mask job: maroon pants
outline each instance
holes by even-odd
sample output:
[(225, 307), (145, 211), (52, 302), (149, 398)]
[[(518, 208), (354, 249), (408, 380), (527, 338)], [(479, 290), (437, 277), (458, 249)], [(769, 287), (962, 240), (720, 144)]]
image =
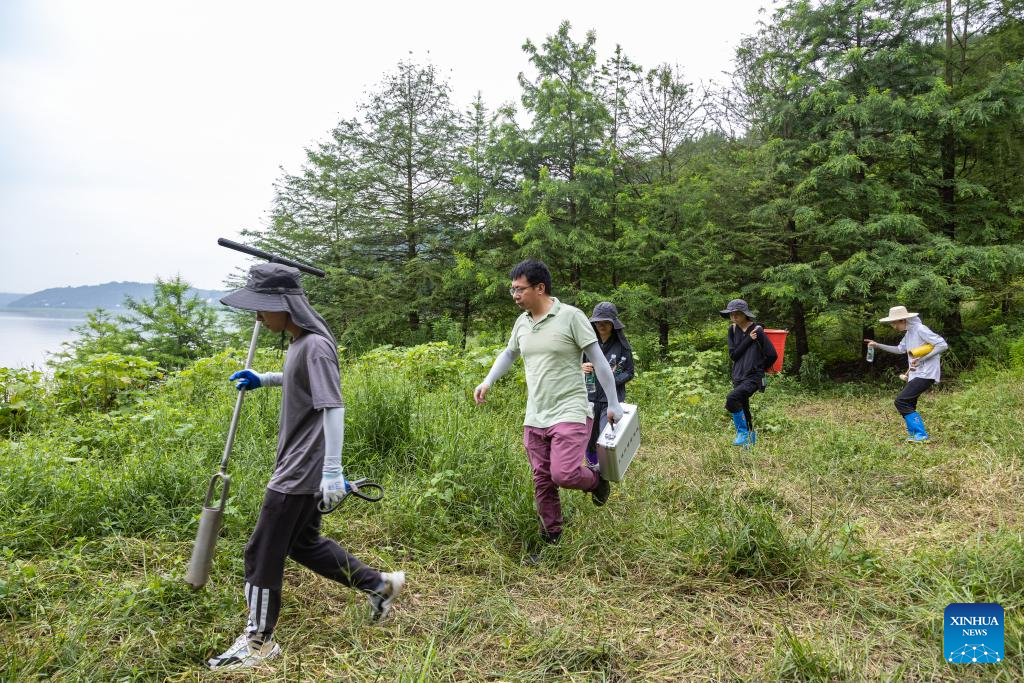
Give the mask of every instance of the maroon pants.
[(596, 490), (599, 480), (597, 474), (584, 465), (584, 456), (593, 421), (588, 419), (586, 424), (566, 422), (542, 428), (528, 426), (524, 428), (524, 444), (533, 474), (536, 505), (543, 529), (550, 534), (562, 531), (563, 519), (558, 491), (558, 487), (588, 491)]

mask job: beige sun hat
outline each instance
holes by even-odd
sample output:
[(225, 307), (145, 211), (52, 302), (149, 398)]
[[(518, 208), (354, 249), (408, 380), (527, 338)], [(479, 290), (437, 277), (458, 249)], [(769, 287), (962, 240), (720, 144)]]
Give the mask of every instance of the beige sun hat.
[(901, 320), (905, 320), (910, 318), (917, 317), (919, 313), (913, 312), (909, 312), (905, 306), (896, 306), (890, 308), (888, 316), (879, 320), (879, 322), (885, 323), (889, 323)]

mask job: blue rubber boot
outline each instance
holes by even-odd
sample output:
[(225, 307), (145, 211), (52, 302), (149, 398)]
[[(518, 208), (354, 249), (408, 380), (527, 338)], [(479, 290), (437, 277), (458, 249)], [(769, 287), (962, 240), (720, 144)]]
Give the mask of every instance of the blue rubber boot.
[(929, 436), (925, 428), (921, 415), (916, 411), (905, 416), (905, 420), (907, 425), (909, 436), (906, 442), (913, 443), (925, 443), (929, 442)]
[(913, 438), (914, 434), (914, 429), (912, 425), (912, 421), (911, 414), (907, 414), (902, 416), (905, 422), (908, 436), (903, 440), (909, 442)]
[(746, 446), (749, 438), (749, 432), (746, 420), (743, 411), (739, 411), (732, 414), (734, 425), (737, 431), (737, 436), (731, 444), (735, 446)]

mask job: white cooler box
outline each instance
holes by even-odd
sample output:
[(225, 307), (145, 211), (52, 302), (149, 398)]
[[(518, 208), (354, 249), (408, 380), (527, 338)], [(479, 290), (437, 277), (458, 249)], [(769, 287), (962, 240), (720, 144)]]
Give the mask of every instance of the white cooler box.
[(614, 425), (607, 424), (597, 440), (597, 451), (601, 474), (602, 478), (614, 482), (621, 482), (628, 467), (636, 453), (640, 444), (639, 418), (636, 405), (621, 403), (624, 413), (622, 419)]

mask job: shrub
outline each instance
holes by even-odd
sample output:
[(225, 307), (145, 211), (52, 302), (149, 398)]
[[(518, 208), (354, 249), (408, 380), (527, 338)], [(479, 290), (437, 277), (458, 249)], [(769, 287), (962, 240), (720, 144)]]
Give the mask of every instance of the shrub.
[(156, 363), (140, 357), (109, 353), (91, 355), (82, 360), (76, 360), (57, 366), (54, 374), (55, 398), (61, 406), (73, 412), (92, 410), (107, 411), (114, 407), (122, 396), (132, 391), (141, 389), (154, 380), (162, 376)]
[(24, 429), (33, 416), (42, 413), (46, 404), (45, 389), (43, 383), (43, 374), (38, 371), (0, 367), (0, 433), (12, 433)]
[(674, 365), (645, 372), (630, 384), (629, 403), (641, 402), (663, 408), (662, 418), (693, 418), (698, 410), (710, 405), (708, 400), (724, 396), (729, 375), (727, 356), (720, 350), (689, 353), (673, 352), (669, 355), (673, 362), (680, 363), (685, 355), (690, 363)]
[(776, 642), (773, 657), (774, 676), (776, 680), (787, 681), (835, 681), (856, 680), (862, 678), (863, 674), (852, 667), (850, 663), (842, 661), (832, 653), (823, 651), (812, 643), (802, 640), (785, 627)]
[(1024, 368), (1024, 338), (1020, 338), (1010, 343), (1008, 351), (1008, 358), (1011, 368), (1020, 369)]
[(751, 504), (741, 501), (724, 501), (713, 545), (712, 556), (717, 558), (722, 570), (735, 577), (772, 581), (780, 579), (792, 579), (803, 575), (814, 562), (815, 547), (813, 538), (805, 538), (784, 522), (774, 510), (772, 505), (759, 502)]
[(821, 384), (826, 377), (824, 362), (814, 353), (811, 352), (804, 355), (800, 370), (800, 378), (802, 382), (811, 387), (815, 387)]

